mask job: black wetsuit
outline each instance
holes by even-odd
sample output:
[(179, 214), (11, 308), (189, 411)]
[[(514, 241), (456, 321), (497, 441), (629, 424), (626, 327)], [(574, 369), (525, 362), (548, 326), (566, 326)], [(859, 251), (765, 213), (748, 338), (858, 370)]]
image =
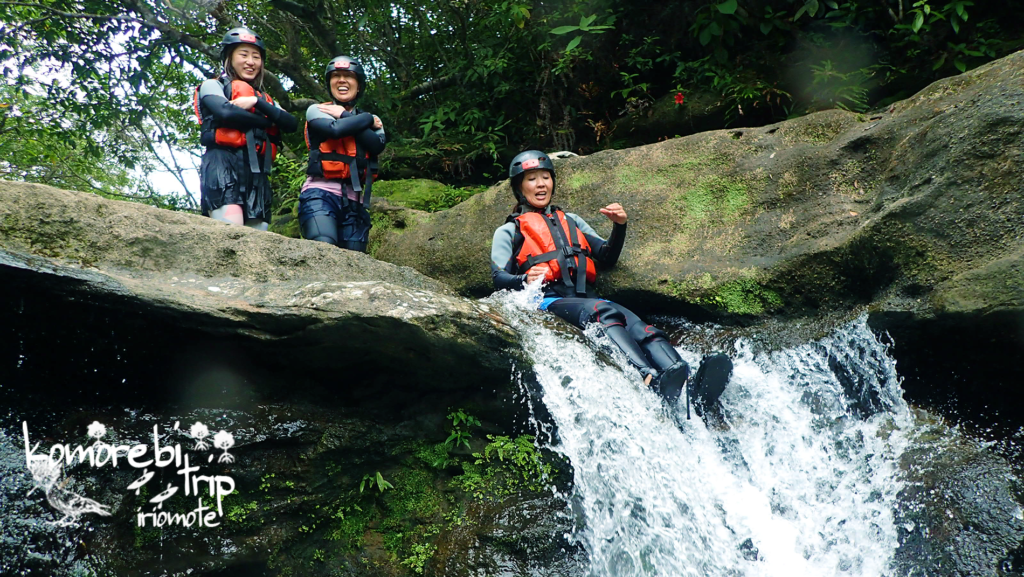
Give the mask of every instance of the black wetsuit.
[[(199, 87), (198, 108), (202, 121), (201, 142), (206, 148), (201, 161), (200, 182), (202, 213), (206, 215), (223, 206), (237, 204), (243, 206), (244, 218), (270, 222), (272, 196), (266, 154), (251, 154), (257, 145), (272, 140), (266, 130), (275, 125), (283, 132), (294, 132), (298, 126), (295, 117), (260, 96), (255, 106), (256, 112), (251, 112), (231, 104), (224, 92), (231, 86), (220, 80), (207, 80)], [(232, 128), (245, 133), (254, 140), (253, 146), (232, 147), (216, 144), (216, 128)]]
[(370, 155), (369, 161), (375, 162), (376, 158), (386, 147), (386, 138), (383, 129), (373, 129), (374, 119), (373, 114), (358, 111), (346, 112), (336, 119), (318, 109), (319, 105), (313, 104), (307, 109), (307, 129), (311, 154), (308, 170), (309, 178), (301, 193), (298, 213), (303, 238), (325, 242), (351, 250), (366, 252), (371, 226), (371, 220), (368, 210), (369, 196), (364, 194), (368, 183), (372, 183), (372, 168), (368, 161), (363, 161), (362, 193), (357, 193), (350, 179), (325, 179), (314, 155), (322, 142), (348, 137), (354, 138), (359, 150)]
[[(568, 290), (561, 283), (547, 283), (544, 287), (544, 298), (540, 309), (551, 312), (580, 328), (592, 322), (601, 323), (607, 335), (626, 355), (630, 363), (646, 377), (670, 370), (688, 372), (688, 367), (671, 345), (664, 332), (649, 324), (621, 305), (598, 297), (592, 285), (587, 284), (585, 296), (575, 295), (575, 287)], [(515, 222), (509, 222), (495, 231), (492, 243), (492, 279), (495, 288), (517, 290), (525, 287), (527, 275), (519, 269), (515, 256), (523, 246), (524, 238)], [(625, 240), (626, 224), (614, 224), (609, 240), (605, 241), (580, 217), (571, 213), (565, 213), (585, 237), (590, 246), (590, 255), (599, 269), (608, 269), (616, 264)]]

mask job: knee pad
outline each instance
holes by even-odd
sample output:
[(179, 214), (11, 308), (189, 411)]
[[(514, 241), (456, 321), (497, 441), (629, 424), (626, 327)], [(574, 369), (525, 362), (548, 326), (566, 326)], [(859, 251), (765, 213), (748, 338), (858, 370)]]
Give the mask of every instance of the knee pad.
[(622, 312), (607, 301), (599, 300), (595, 302), (592, 311), (584, 310), (584, 314), (588, 314), (592, 320), (606, 326), (612, 326), (616, 325), (625, 327), (626, 323), (626, 319)]
[[(338, 240), (335, 234), (329, 234), (333, 228), (336, 232), (336, 227), (332, 227), (333, 222), (333, 218), (328, 215), (318, 215), (307, 219), (300, 223), (301, 232), (304, 239), (325, 242), (334, 245), (338, 245)], [(322, 219), (331, 219), (330, 222), (322, 222), (326, 226), (321, 226)]]
[(668, 340), (667, 334), (652, 325), (648, 325), (634, 324), (630, 329), (630, 333), (633, 339), (639, 343), (644, 343), (659, 338), (667, 342)]
[(672, 346), (665, 333), (654, 326), (636, 323), (630, 329), (630, 335), (641, 347), (651, 362), (659, 371), (663, 371), (680, 363), (686, 364)]

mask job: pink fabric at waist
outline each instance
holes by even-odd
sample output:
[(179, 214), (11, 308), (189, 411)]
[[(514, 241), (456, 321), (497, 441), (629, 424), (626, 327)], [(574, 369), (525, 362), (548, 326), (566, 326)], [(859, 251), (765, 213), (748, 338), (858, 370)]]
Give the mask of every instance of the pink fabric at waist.
[(303, 192), (311, 188), (317, 188), (325, 190), (339, 196), (345, 195), (351, 200), (357, 201), (361, 200), (358, 194), (353, 189), (350, 183), (340, 181), (340, 180), (320, 178), (320, 177), (308, 176), (305, 182), (301, 188)]

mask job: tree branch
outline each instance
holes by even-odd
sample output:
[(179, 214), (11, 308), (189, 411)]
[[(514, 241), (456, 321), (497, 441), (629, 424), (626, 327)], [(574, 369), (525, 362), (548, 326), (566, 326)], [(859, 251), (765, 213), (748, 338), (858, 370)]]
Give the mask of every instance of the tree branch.
[(402, 93), (399, 97), (401, 99), (412, 99), (425, 94), (439, 91), (449, 87), (458, 83), (462, 76), (461, 72), (433, 80), (428, 81), (418, 85)]

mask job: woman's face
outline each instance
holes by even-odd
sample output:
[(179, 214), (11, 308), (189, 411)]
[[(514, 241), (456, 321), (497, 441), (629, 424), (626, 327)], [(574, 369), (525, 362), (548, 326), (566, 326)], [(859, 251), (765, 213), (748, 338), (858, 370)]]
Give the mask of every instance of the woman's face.
[(526, 171), (521, 186), (521, 192), (532, 207), (539, 209), (543, 209), (550, 203), (553, 190), (553, 182), (550, 171), (543, 169), (534, 169)]
[(358, 81), (355, 73), (347, 70), (332, 71), (329, 81), (332, 95), (336, 101), (344, 103), (352, 102), (358, 95)]
[(238, 78), (247, 82), (251, 82), (255, 80), (262, 70), (263, 65), (261, 53), (257, 47), (249, 44), (240, 44), (232, 53), (230, 62), (231, 66)]

